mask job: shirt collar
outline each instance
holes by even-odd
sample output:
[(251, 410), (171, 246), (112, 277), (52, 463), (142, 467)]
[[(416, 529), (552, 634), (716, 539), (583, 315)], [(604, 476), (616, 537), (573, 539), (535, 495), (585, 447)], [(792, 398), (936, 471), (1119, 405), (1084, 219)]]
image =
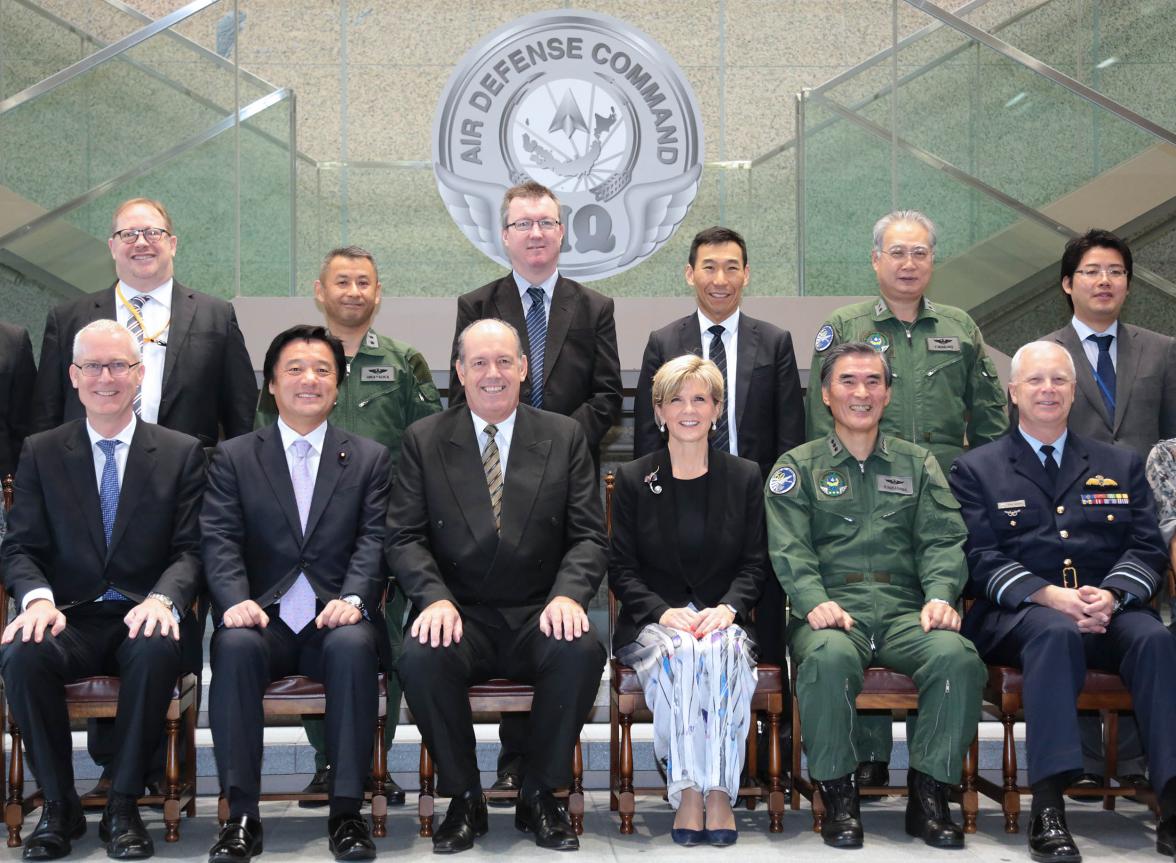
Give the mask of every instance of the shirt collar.
[[(874, 307), (874, 318), (879, 321), (884, 319), (896, 317), (891, 310), (881, 295), (876, 300)], [(919, 311), (916, 316), (916, 320), (926, 317), (931, 318), (938, 318), (938, 313), (937, 309), (931, 301), (924, 296), (921, 300)]]
[(105, 440), (117, 440), (129, 447), (133, 438), (138, 419), (132, 411), (130, 422), (119, 433), (110, 438), (107, 438), (97, 432), (91, 424), (88, 418), (86, 421), (86, 428), (92, 447), (96, 445), (98, 441)]
[(283, 451), (288, 451), (293, 442), (300, 439), (306, 439), (317, 455), (321, 455), (325, 442), (325, 436), (328, 424), (326, 420), (306, 435), (301, 435), (289, 426), (279, 417), (277, 424), (282, 441)]
[[(1064, 429), (1060, 436), (1052, 443), (1054, 450), (1054, 456), (1056, 463), (1060, 466), (1063, 452), (1068, 436), (1068, 429)], [(1018, 426), (1018, 430), (1022, 437), (1030, 446), (1036, 456), (1040, 459), (1040, 448), (1044, 442), (1037, 439), (1025, 431), (1022, 427)]]
[[(826, 444), (832, 457), (839, 463), (849, 460), (856, 461), (856, 457), (842, 444), (835, 432), (830, 432), (826, 437)], [(876, 455), (888, 463), (892, 461), (892, 456), (889, 450), (886, 436), (879, 431), (874, 450), (871, 455)]]
[[(502, 435), (508, 446), (513, 436), (513, 429), (517, 416), (517, 407), (507, 418), (495, 424), (498, 434)], [(483, 439), (485, 427), (491, 423), (477, 415), (471, 408), (470, 412), (479, 449), (483, 447), (485, 443)]]
[[(726, 332), (735, 335), (737, 332), (741, 315), (741, 310), (737, 308), (728, 318), (717, 323), (724, 328)], [(716, 324), (703, 314), (701, 310), (697, 310), (697, 316), (701, 332), (707, 332), (711, 326)]]
[[(542, 282), (535, 285), (542, 288), (550, 301), (553, 297), (554, 287), (559, 275), (558, 268), (546, 279)], [(517, 272), (511, 271), (519, 291), (520, 299), (526, 299), (528, 289), (533, 285), (524, 278)]]
[(1084, 342), (1090, 335), (1110, 335), (1117, 338), (1117, 331), (1118, 323), (1117, 319), (1105, 330), (1101, 332), (1094, 330), (1075, 316), (1071, 319), (1071, 323), (1077, 334), (1080, 342)]
[(356, 354), (378, 355), (380, 352), (380, 346), (378, 334), (373, 329), (369, 328), (367, 332), (361, 340), (359, 344)]
[(118, 286), (122, 296), (129, 301), (134, 296), (144, 296), (148, 297), (170, 311), (174, 283), (174, 279), (170, 278), (152, 291), (140, 291), (129, 286), (120, 280)]

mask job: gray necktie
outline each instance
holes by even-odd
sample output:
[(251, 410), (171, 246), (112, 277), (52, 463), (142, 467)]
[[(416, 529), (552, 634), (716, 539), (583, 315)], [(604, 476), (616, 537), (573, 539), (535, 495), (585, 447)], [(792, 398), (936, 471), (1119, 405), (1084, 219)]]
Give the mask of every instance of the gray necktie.
[[(296, 581), (282, 597), (280, 603), (280, 617), (294, 633), (300, 632), (315, 616), (315, 594), (304, 573), (300, 572)], [(301, 526), (305, 532), (314, 486), (314, 478), (310, 472), (310, 462), (311, 444), (304, 439), (298, 439), (291, 444), (290, 449), (293, 459), (291, 475)]]

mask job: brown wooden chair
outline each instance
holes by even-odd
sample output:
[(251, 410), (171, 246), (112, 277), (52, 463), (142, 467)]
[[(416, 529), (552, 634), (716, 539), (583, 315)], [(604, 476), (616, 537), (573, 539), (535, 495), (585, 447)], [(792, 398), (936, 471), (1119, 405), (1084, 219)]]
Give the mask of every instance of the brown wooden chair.
[[(753, 809), (758, 799), (766, 798), (769, 814), (769, 832), (782, 832), (785, 803), (785, 793), (781, 775), (784, 762), (778, 734), (783, 712), (783, 669), (776, 665), (760, 664), (751, 706), (753, 720), (750, 724), (747, 744), (746, 783), (738, 791), (749, 809)], [(652, 715), (648, 708), (636, 671), (610, 658), (610, 810), (620, 812), (620, 834), (632, 834), (636, 795), (665, 795), (665, 786), (634, 787), (634, 776), (631, 729), (634, 721), (652, 721)], [(766, 715), (769, 745), (767, 781), (756, 775), (756, 715)], [(606, 527), (611, 537), (612, 499), (616, 476), (610, 472), (605, 477), (605, 499)], [(617, 613), (617, 600), (610, 589), (608, 597), (609, 609), (609, 643)]]
[[(857, 710), (879, 711), (913, 711), (918, 709), (918, 690), (911, 678), (885, 667), (872, 666), (866, 669), (864, 685), (855, 702)], [(794, 687), (792, 710), (793, 745), (792, 762), (793, 787), (799, 791), (792, 796), (792, 809), (799, 809), (800, 793), (811, 800), (814, 833), (821, 829), (826, 811), (819, 791), (811, 781), (803, 777), (801, 769), (802, 732), (798, 702)], [(978, 808), (977, 772), (978, 756), (978, 741), (974, 740), (964, 754), (962, 781), (957, 793), (961, 808), (964, 833), (975, 833)], [(861, 796), (906, 796), (907, 786), (886, 786), (869, 786), (858, 789)]]
[[(189, 817), (195, 816), (196, 776), (196, 755), (195, 738), (198, 678), (193, 674), (185, 674), (178, 680), (166, 713), (166, 737), (164, 794), (141, 797), (140, 803), (163, 806), (166, 842), (178, 841), (181, 810)], [(8, 785), (5, 809), (8, 848), (22, 845), (21, 831), (24, 816), (42, 801), (40, 790), (24, 797), (24, 764), (21, 731), (7, 709), (6, 699), (0, 699), (0, 721), (6, 718), (12, 741), (12, 753), (8, 765)], [(81, 679), (64, 687), (70, 721), (116, 716), (119, 691), (119, 678), (110, 676), (95, 676)], [(9, 614), (9, 596), (0, 586), (0, 630), (7, 626)], [(13, 481), (11, 475), (3, 480), (4, 510), (10, 510), (13, 503)], [(86, 797), (85, 806), (105, 807), (106, 796)], [(6, 756), (3, 738), (0, 734), (0, 764)]]

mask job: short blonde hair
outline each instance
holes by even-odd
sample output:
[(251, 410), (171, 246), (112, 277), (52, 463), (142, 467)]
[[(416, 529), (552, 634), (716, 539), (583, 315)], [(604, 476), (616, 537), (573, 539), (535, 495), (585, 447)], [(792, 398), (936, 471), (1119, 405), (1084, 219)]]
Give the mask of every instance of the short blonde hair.
[(145, 197), (135, 197), (122, 202), (115, 210), (112, 216), (111, 227), (111, 233), (117, 230), (118, 217), (125, 210), (136, 205), (145, 205), (156, 209), (162, 217), (164, 223), (163, 227), (174, 236), (173, 226), (170, 215), (164, 205), (159, 201)]
[(654, 407), (661, 407), (665, 402), (678, 394), (687, 382), (698, 382), (705, 387), (716, 404), (722, 404), (724, 400), (724, 383), (722, 374), (715, 363), (693, 354), (687, 354), (670, 360), (663, 364), (654, 376), (652, 386), (652, 399)]

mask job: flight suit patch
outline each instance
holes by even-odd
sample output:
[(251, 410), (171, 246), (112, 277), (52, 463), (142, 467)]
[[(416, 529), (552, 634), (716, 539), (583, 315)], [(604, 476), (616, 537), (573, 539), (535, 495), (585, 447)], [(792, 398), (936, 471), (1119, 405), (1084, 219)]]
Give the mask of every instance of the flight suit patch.
[(908, 476), (904, 477), (880, 475), (876, 477), (877, 485), (877, 490), (881, 492), (904, 495), (913, 495), (913, 478)]
[(396, 370), (388, 366), (373, 366), (361, 368), (361, 382), (394, 382), (396, 378)]
[(889, 339), (882, 333), (878, 331), (868, 334), (864, 340), (871, 347), (880, 352), (885, 352), (889, 347)]
[(959, 337), (927, 337), (927, 350), (930, 352), (961, 352), (961, 343)]
[(817, 484), (821, 492), (827, 496), (834, 497), (840, 497), (850, 490), (848, 480), (845, 475), (836, 470), (828, 470), (821, 474)]
[(773, 472), (769, 479), (768, 484), (769, 489), (773, 494), (780, 495), (789, 493), (795, 489), (797, 478), (796, 473), (791, 467), (780, 467)]
[(817, 333), (814, 345), (816, 352), (822, 352), (829, 348), (832, 344), (834, 339), (834, 331), (830, 324), (825, 323)]

